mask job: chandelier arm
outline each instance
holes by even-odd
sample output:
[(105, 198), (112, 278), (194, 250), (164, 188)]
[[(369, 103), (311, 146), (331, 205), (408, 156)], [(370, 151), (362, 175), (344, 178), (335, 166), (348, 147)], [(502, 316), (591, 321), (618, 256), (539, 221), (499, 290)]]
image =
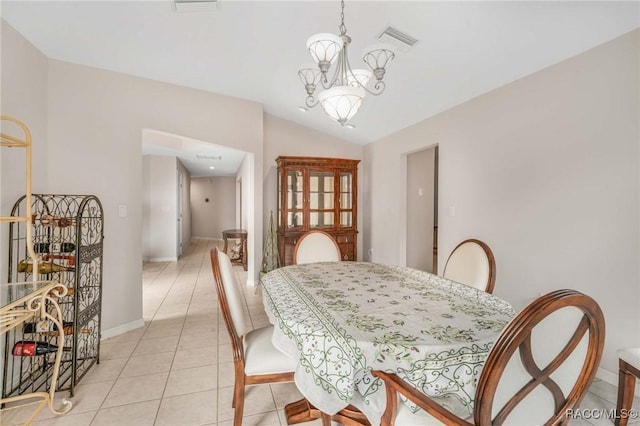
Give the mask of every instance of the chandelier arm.
[(386, 89), (386, 84), (382, 80), (378, 80), (374, 86), (373, 90), (370, 89), (363, 85), (353, 72), (351, 67), (349, 63), (348, 56), (346, 51), (347, 47), (343, 47), (344, 52), (345, 70), (345, 77), (347, 73), (351, 76), (353, 81), (360, 87), (362, 88), (368, 93), (375, 96), (380, 95)]
[(308, 108), (313, 108), (319, 104), (319, 100), (312, 95), (308, 95), (310, 96), (307, 96), (305, 103)]

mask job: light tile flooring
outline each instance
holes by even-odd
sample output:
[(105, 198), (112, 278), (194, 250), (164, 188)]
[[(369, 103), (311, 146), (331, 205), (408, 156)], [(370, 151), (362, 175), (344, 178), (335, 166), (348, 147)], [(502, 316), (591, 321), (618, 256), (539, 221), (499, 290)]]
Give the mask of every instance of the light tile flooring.
[[(232, 425), (233, 413), (231, 406), (234, 375), (230, 342), (218, 306), (208, 252), (216, 242), (200, 240), (191, 245), (180, 261), (145, 264), (143, 270), (143, 289), (145, 326), (102, 342), (100, 362), (81, 381), (77, 388), (72, 411), (57, 418), (45, 409), (33, 425), (67, 426), (145, 426)], [(284, 426), (283, 406), (302, 397), (293, 384), (251, 386), (246, 394), (244, 425)], [(598, 379), (592, 386), (582, 405), (584, 414), (593, 418), (572, 420), (572, 425), (612, 425), (610, 420), (597, 417), (600, 409), (615, 409), (616, 388)], [(253, 327), (260, 327), (269, 324), (260, 298), (251, 287), (244, 292)], [(30, 411), (22, 409), (4, 412), (0, 423), (4, 426), (22, 424)], [(240, 278), (246, 281), (246, 274), (241, 267), (234, 267)], [(636, 398), (634, 407), (640, 407), (640, 398)], [(306, 425), (316, 426), (321, 423), (317, 421)]]

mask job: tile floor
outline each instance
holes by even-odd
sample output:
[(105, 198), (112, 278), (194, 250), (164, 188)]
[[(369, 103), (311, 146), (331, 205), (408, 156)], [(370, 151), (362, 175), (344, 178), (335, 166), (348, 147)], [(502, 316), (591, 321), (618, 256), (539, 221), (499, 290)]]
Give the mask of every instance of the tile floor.
[[(216, 242), (200, 240), (191, 245), (180, 261), (145, 264), (143, 270), (143, 289), (145, 326), (102, 342), (100, 364), (95, 366), (81, 381), (77, 389), (72, 411), (57, 418), (45, 409), (33, 424), (43, 426), (145, 426), (232, 425), (233, 411), (231, 407), (234, 373), (230, 345), (222, 318), (218, 311), (217, 299), (209, 258), (209, 250)], [(282, 406), (301, 397), (294, 384), (250, 386), (246, 396), (244, 425), (285, 426)], [(582, 405), (584, 409), (615, 409), (616, 387), (596, 379)], [(247, 288), (245, 294), (248, 308), (254, 328), (269, 324), (260, 297), (252, 288)], [(22, 424), (31, 411), (21, 409), (2, 412), (1, 426)], [(575, 419), (571, 424), (581, 426), (613, 424), (609, 419)], [(235, 268), (241, 279), (246, 279), (246, 274), (240, 266)], [(636, 398), (634, 406), (640, 408), (640, 398)], [(316, 426), (321, 423), (317, 421), (306, 425)]]

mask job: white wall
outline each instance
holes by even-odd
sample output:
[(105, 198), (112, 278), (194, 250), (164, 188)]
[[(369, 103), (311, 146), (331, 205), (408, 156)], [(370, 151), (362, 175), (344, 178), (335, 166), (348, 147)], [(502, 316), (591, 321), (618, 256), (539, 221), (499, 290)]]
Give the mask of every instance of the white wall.
[[(32, 138), (32, 193), (43, 193), (48, 192), (47, 177), (47, 149), (46, 128), (47, 116), (46, 109), (47, 87), (47, 58), (3, 20), (0, 20), (0, 27), (2, 44), (0, 51), (1, 56), (0, 79), (1, 83), (0, 98), (0, 114), (13, 117), (21, 121), (29, 128)], [(26, 149), (0, 148), (0, 216), (9, 216), (14, 202), (26, 192)], [(7, 275), (7, 258), (8, 225), (4, 224), (0, 227), (0, 282), (5, 282)], [(25, 134), (16, 127), (6, 125), (3, 120), (1, 131), (10, 135), (23, 138)]]
[[(260, 211), (263, 203), (262, 194), (263, 183), (256, 185), (255, 175), (257, 174), (255, 156), (249, 152), (244, 158), (236, 174), (236, 181), (242, 181), (242, 189), (241, 194), (236, 194), (241, 197), (241, 222), (237, 224), (241, 228), (247, 230), (248, 270), (248, 284), (253, 285), (257, 283), (257, 274), (260, 268), (262, 256), (263, 233), (262, 235), (263, 224), (262, 215), (257, 216), (253, 215), (257, 207), (258, 197), (251, 197), (251, 194), (260, 192)], [(262, 166), (259, 171), (262, 172)]]
[(190, 205), (191, 205), (190, 197), (191, 177), (190, 173), (181, 162), (178, 158), (176, 161), (177, 165), (177, 170), (182, 178), (182, 217), (180, 222), (181, 230), (181, 250), (180, 255), (188, 249), (191, 242), (192, 232), (191, 234), (192, 225)]
[(176, 175), (177, 161), (176, 157), (160, 156), (149, 156), (148, 160), (149, 172), (149, 218), (149, 245), (143, 253), (143, 260), (150, 261), (177, 261), (177, 232), (176, 228), (177, 220), (177, 182)]
[[(457, 242), (469, 237), (476, 237), (487, 242), (493, 250), (497, 260), (497, 279), (494, 293), (521, 308), (539, 295), (560, 288), (573, 288), (591, 295), (602, 306), (607, 322), (607, 337), (602, 367), (612, 372), (617, 372), (616, 348), (640, 345), (639, 195), (640, 31), (635, 32), (491, 92), (365, 147), (365, 173), (370, 184), (366, 197), (366, 229), (371, 232), (365, 248), (374, 247), (376, 261), (401, 264), (397, 236), (406, 234), (398, 218), (405, 215), (399, 211), (398, 187), (404, 184), (402, 154), (439, 143), (439, 228), (440, 234), (439, 267)], [(455, 206), (455, 217), (448, 216), (449, 206)]]
[[(222, 239), (222, 230), (235, 228), (235, 213), (236, 181), (235, 177), (220, 177), (213, 177), (191, 178), (191, 195), (192, 229), (193, 236), (199, 238), (207, 238)], [(204, 199), (209, 199), (208, 203)]]
[(431, 148), (412, 153), (406, 156), (407, 177), (406, 192), (407, 217), (406, 262), (407, 266), (433, 273), (433, 242), (434, 208), (435, 158), (435, 148)]
[[(363, 159), (363, 146), (335, 138), (269, 114), (264, 114), (264, 121), (264, 209), (263, 222), (264, 230), (268, 229), (269, 214), (273, 211), (274, 223), (277, 227), (277, 170), (275, 161), (278, 156), (296, 156), (329, 157), (359, 159)], [(362, 260), (363, 214), (362, 203), (365, 184), (362, 174), (362, 162), (359, 166), (358, 187), (358, 214), (357, 218), (359, 231), (358, 238), (358, 258)], [(314, 113), (325, 114), (321, 111), (312, 111)], [(346, 127), (345, 133), (349, 131)]]

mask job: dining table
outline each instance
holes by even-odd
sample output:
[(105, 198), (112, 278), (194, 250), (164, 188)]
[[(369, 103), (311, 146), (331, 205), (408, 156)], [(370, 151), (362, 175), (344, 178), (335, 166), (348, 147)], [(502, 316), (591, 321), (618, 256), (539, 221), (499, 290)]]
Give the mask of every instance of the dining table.
[[(372, 375), (371, 370), (381, 370), (397, 374), (429, 396), (440, 398), (444, 406), (465, 417), (472, 413), (476, 383), (488, 354), (500, 333), (516, 313), (508, 302), (478, 289), (426, 272), (410, 268), (365, 262), (320, 262), (282, 267), (264, 274), (260, 280), (266, 314), (274, 327), (272, 342), (277, 348), (298, 361), (294, 377), (296, 386), (310, 405), (325, 413), (333, 415), (348, 407), (355, 407), (364, 414), (371, 424), (379, 424), (386, 405), (384, 383)], [(418, 406), (410, 405), (411, 410), (418, 410)], [(289, 419), (290, 424), (300, 420)]]

